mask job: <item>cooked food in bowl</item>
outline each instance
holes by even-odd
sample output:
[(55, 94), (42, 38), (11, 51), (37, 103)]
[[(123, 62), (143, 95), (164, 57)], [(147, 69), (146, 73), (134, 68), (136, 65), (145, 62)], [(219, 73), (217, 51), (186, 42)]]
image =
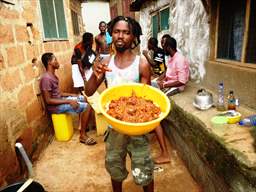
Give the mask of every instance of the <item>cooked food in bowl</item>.
[(132, 96), (128, 97), (123, 96), (118, 99), (114, 100), (112, 100), (108, 106), (108, 108), (107, 113), (113, 117), (119, 120), (127, 122), (139, 123), (146, 122), (153, 120), (158, 118), (161, 112), (160, 108), (154, 104), (152, 100), (146, 99), (145, 98), (136, 96), (135, 92), (132, 92)]
[[(171, 108), (171, 103), (168, 97), (160, 90), (151, 86), (143, 84), (137, 83), (129, 83), (115, 86), (108, 88), (101, 93), (99, 100), (99, 108), (101, 112), (104, 116), (106, 120), (111, 126), (115, 130), (123, 134), (130, 135), (142, 135), (147, 133), (151, 131), (157, 127), (164, 118), (168, 115)], [(112, 100), (117, 100), (122, 97), (128, 97), (132, 96), (133, 92), (137, 95), (135, 96), (144, 98), (146, 100), (151, 100), (156, 106), (160, 108), (161, 112), (157, 118), (147, 122), (129, 122), (123, 121), (113, 117), (107, 113), (110, 104)], [(130, 113), (134, 112), (131, 109)]]

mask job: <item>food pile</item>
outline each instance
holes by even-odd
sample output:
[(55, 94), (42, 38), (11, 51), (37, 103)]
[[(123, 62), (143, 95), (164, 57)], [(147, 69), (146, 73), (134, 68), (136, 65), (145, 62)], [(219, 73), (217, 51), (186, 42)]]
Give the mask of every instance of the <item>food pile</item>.
[(132, 96), (126, 97), (120, 97), (120, 98), (116, 100), (112, 100), (108, 106), (108, 108), (107, 113), (111, 116), (119, 120), (127, 122), (138, 123), (147, 122), (158, 118), (161, 112), (160, 108), (153, 103), (154, 102), (141, 97), (137, 97), (133, 91)]

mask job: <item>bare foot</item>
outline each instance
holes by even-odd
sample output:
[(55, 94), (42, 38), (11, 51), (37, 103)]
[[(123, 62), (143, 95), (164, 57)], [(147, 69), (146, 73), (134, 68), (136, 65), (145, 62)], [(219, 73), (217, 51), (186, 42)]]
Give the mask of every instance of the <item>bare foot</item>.
[(160, 156), (155, 159), (154, 162), (157, 164), (161, 164), (170, 163), (170, 159), (169, 156), (160, 155)]

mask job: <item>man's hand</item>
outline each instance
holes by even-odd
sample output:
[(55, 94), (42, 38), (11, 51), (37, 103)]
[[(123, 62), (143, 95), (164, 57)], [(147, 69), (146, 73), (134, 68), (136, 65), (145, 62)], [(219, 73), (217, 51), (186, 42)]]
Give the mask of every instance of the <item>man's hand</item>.
[(73, 109), (77, 109), (79, 107), (79, 103), (75, 100), (69, 100), (69, 103)]
[(163, 89), (164, 87), (164, 81), (157, 81), (157, 83), (160, 89)]
[(142, 51), (143, 55), (147, 55), (148, 53), (148, 51), (146, 50), (144, 50)]
[(111, 71), (109, 72), (113, 71), (109, 68), (108, 67), (108, 62), (107, 64), (105, 60), (105, 62), (101, 60), (104, 58), (98, 57), (95, 60), (93, 70), (93, 72), (98, 79), (102, 77), (102, 75), (107, 71)]

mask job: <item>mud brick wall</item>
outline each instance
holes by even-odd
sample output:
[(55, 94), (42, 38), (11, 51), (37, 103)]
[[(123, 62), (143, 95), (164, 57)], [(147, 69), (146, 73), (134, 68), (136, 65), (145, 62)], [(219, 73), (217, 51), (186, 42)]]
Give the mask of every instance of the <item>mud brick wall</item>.
[[(59, 78), (62, 91), (70, 92), (73, 91), (72, 85), (70, 60), (74, 46), (81, 38), (84, 28), (80, 25), (81, 33), (79, 36), (74, 36), (73, 33), (71, 15), (71, 9), (78, 13), (80, 24), (82, 25), (81, 14), (81, 0), (63, 1), (68, 34), (68, 40), (64, 40), (44, 41), (43, 37), (42, 18), (41, 20), (39, 1), (19, 0), (21, 1), (13, 1), (15, 4), (10, 4), (0, 1), (0, 94), (1, 92), (0, 102), (0, 187), (16, 181), (20, 177), (24, 177), (24, 166), (20, 166), (15, 150), (15, 143), (18, 141), (22, 142), (27, 152), (32, 160), (37, 159), (40, 153), (47, 145), (51, 140), (53, 136), (53, 130), (51, 122), (42, 105), (42, 96), (39, 90), (38, 86), (40, 74), (44, 73), (44, 68), (40, 60), (43, 53), (48, 52), (53, 52), (57, 57), (60, 64), (60, 68), (57, 73)], [(26, 27), (28, 23), (30, 27)], [(31, 29), (31, 33), (27, 30)]]

